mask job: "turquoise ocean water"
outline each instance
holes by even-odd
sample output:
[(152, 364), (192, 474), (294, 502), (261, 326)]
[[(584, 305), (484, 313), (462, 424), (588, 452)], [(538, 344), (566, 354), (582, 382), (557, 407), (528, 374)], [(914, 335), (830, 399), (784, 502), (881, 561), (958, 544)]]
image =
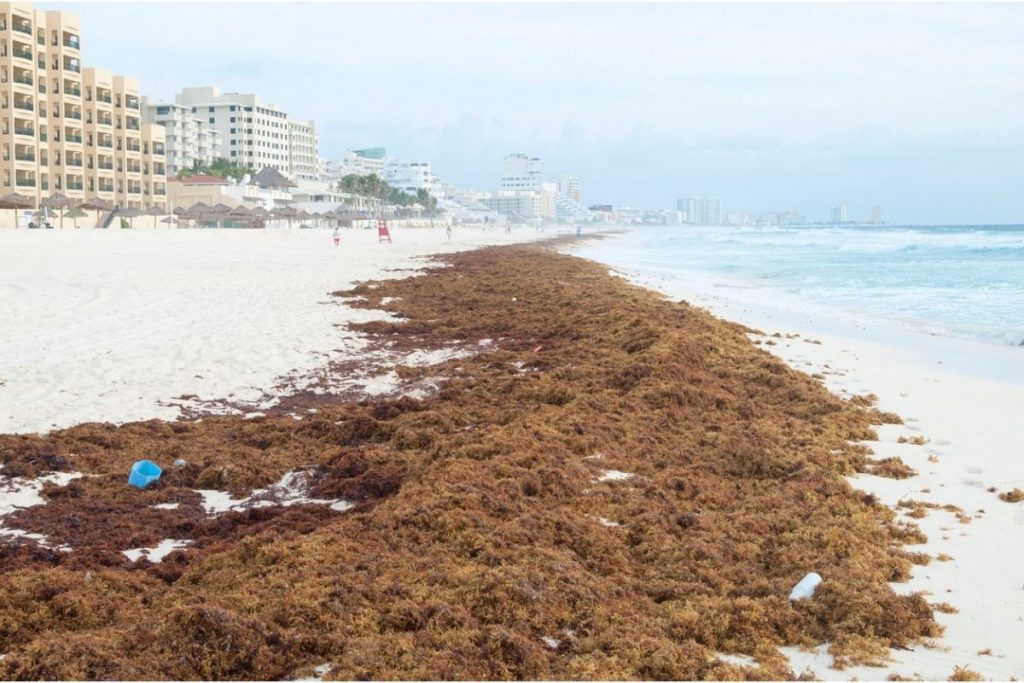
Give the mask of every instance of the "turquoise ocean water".
[(580, 254), (649, 278), (672, 280), (689, 291), (705, 292), (738, 303), (756, 306), (761, 303), (796, 312), (813, 312), (868, 324), (880, 323), (940, 335), (981, 340), (990, 343), (1020, 345), (1024, 340), (1024, 226), (883, 226), (735, 227), (636, 227), (623, 236), (589, 244)]

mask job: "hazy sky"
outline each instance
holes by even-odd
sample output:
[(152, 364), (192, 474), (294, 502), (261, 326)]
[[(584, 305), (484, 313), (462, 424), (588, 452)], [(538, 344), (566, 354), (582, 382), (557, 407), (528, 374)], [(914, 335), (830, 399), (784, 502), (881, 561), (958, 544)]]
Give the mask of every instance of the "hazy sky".
[(811, 218), (824, 218), (832, 204), (846, 203), (855, 218), (866, 217), (872, 204), (881, 204), (886, 220), (917, 222), (1024, 222), (1024, 4), (591, 4), (73, 3), (37, 3), (40, 8), (68, 8), (82, 18), (83, 63), (138, 76), (145, 95), (169, 100), (183, 86), (215, 84), (225, 91), (254, 92), (296, 117), (316, 120), (322, 155), (337, 158), (348, 148), (384, 146), (397, 157), (430, 160), (437, 175), (462, 186), (491, 190), (497, 185), (501, 155), (520, 150), (543, 157), (550, 175), (578, 175), (585, 201), (670, 208), (681, 195), (719, 196), (727, 210), (798, 209)]

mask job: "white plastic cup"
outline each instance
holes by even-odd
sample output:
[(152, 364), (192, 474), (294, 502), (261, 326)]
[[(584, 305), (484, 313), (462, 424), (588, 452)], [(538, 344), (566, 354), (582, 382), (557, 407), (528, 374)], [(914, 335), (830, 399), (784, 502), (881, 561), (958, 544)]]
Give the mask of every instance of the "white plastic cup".
[(811, 572), (801, 579), (793, 588), (789, 596), (789, 601), (798, 601), (804, 599), (813, 597), (817, 587), (822, 581), (821, 576), (815, 572)]

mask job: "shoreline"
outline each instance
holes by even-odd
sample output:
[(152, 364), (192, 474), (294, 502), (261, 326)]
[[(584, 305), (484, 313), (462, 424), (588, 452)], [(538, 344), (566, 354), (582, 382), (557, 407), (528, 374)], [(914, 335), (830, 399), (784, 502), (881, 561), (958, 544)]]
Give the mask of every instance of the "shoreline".
[[(855, 661), (877, 658), (881, 642), (907, 645), (935, 635), (931, 609), (920, 596), (897, 596), (884, 581), (909, 575), (911, 563), (925, 560), (894, 545), (918, 537), (913, 525), (895, 521), (888, 509), (846, 487), (839, 472), (883, 469), (850, 439), (871, 438), (873, 424), (899, 419), (867, 407), (869, 400), (841, 401), (751, 345), (741, 328), (607, 276), (600, 266), (536, 248), (508, 247), (447, 256), (457, 267), (432, 269), (421, 276), (362, 285), (344, 295), (360, 308), (386, 310), (398, 318), (370, 320), (352, 327), (404, 353), (471, 343), (481, 352), (432, 366), (397, 368), (402, 382), (434, 381), (436, 391), (416, 400), (380, 398), (321, 407), (308, 416), (209, 417), (197, 422), (85, 425), (39, 437), (5, 437), (4, 469), (27, 476), (68, 469), (90, 475), (41, 491), (51, 502), (15, 513), (15, 523), (71, 550), (36, 554), (27, 544), (4, 560), (23, 567), (13, 597), (56, 581), (62, 593), (110, 615), (106, 622), (68, 634), (64, 615), (45, 610), (26, 622), (16, 597), (0, 608), (23, 625), (1, 665), (9, 676), (145, 678), (119, 627), (149, 633), (186, 659), (148, 653), (163, 673), (276, 677), (323, 664), (310, 654), (323, 653), (341, 677), (525, 677), (529, 678), (786, 676), (777, 643), (831, 641), (835, 653)], [(127, 491), (121, 477), (127, 463), (144, 454), (165, 465), (184, 459), (154, 491)], [(815, 600), (792, 605), (784, 596), (812, 568), (827, 576)], [(205, 649), (222, 637), (251, 648), (251, 655), (229, 654), (231, 669), (175, 668), (216, 666)], [(68, 523), (99, 503), (107, 515), (86, 535)], [(150, 608), (136, 611), (106, 599), (127, 590), (147, 594)], [(99, 595), (75, 571), (105, 565)], [(273, 586), (285, 586), (302, 602), (285, 606)], [(844, 623), (870, 624), (875, 640)], [(348, 570), (322, 572), (346, 556)], [(367, 633), (365, 619), (388, 627)], [(128, 542), (144, 547), (122, 557)]]
[[(1024, 658), (1016, 644), (1024, 637), (1024, 626), (1018, 616), (1024, 612), (1024, 574), (1005, 563), (1005, 544), (1020, 535), (1024, 522), (1024, 508), (1000, 500), (997, 495), (1024, 485), (1024, 465), (1013, 432), (1024, 397), (1024, 364), (1016, 347), (875, 326), (871, 328), (814, 314), (800, 314), (740, 302), (733, 291), (729, 300), (709, 294), (711, 283), (698, 293), (669, 277), (659, 278), (626, 269), (618, 272), (632, 282), (659, 291), (673, 300), (685, 300), (727, 320), (732, 320), (764, 332), (751, 338), (796, 370), (817, 376), (832, 393), (845, 397), (870, 393), (877, 396), (879, 409), (903, 416), (906, 425), (879, 427), (879, 442), (871, 445), (880, 457), (899, 456), (919, 474), (899, 482), (861, 474), (848, 480), (852, 485), (879, 498), (907, 519), (914, 519), (930, 540), (921, 550), (950, 559), (914, 568), (911, 581), (901, 589), (925, 591), (954, 605), (959, 613), (936, 615), (947, 631), (937, 642), (950, 651), (916, 648), (913, 652), (893, 651), (894, 663), (886, 668), (852, 667), (842, 671), (829, 668), (831, 658), (825, 652), (789, 652), (796, 673), (810, 667), (818, 677), (838, 680), (882, 678), (891, 672), (928, 679), (946, 678), (953, 666), (967, 666), (990, 680), (1008, 679), (1024, 671)], [(940, 510), (930, 510), (920, 519), (921, 507), (907, 506), (911, 501), (960, 507), (970, 516), (969, 525)], [(923, 446), (899, 442), (917, 437), (928, 440)]]

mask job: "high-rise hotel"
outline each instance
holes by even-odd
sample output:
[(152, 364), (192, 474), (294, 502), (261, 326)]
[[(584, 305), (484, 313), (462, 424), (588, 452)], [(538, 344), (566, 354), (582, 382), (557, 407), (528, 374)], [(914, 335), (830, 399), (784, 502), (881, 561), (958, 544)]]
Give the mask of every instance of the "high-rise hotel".
[(59, 192), (76, 201), (98, 197), (122, 207), (145, 208), (166, 203), (166, 177), (163, 127), (141, 123), (139, 84), (133, 77), (113, 75), (104, 69), (82, 67), (79, 17), (66, 12), (37, 10), (27, 3), (0, 3), (0, 195), (14, 192), (34, 199), (37, 207), (42, 199)]

